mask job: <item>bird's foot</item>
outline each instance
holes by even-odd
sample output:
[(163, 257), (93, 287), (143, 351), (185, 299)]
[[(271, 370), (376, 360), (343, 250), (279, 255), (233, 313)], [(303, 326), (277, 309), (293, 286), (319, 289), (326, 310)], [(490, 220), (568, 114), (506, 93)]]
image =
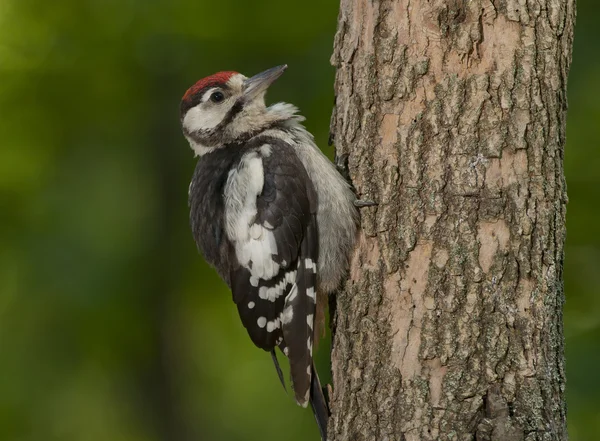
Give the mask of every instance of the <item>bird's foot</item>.
[(360, 208), (366, 207), (377, 206), (378, 204), (377, 202), (369, 200), (364, 200), (358, 199), (354, 201), (354, 203), (355, 207)]

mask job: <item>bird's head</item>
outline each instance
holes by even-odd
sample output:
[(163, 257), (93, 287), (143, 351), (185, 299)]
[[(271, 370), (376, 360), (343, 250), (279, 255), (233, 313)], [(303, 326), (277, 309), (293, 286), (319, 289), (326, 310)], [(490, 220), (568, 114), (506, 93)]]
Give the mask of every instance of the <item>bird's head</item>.
[(279, 118), (276, 112), (270, 112), (265, 103), (264, 97), (268, 88), (286, 69), (288, 65), (281, 65), (265, 71), (249, 78), (239, 73), (231, 71), (220, 72), (207, 77), (200, 80), (187, 90), (181, 101), (180, 110), (181, 122), (184, 134), (197, 155), (201, 155), (224, 145), (244, 140), (266, 128)]

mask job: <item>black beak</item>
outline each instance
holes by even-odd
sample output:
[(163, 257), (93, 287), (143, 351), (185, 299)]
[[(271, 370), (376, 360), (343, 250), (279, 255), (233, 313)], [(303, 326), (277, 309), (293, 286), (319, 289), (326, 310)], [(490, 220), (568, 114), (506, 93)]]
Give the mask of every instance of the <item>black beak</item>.
[(265, 92), (272, 83), (283, 74), (283, 72), (287, 69), (287, 65), (281, 65), (267, 70), (245, 80), (244, 83), (244, 96), (251, 100)]

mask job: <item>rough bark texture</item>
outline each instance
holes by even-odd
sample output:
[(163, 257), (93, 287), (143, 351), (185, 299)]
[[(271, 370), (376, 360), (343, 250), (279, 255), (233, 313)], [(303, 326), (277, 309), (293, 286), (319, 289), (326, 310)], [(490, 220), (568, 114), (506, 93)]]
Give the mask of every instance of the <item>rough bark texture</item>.
[(500, 441), (566, 440), (562, 314), (563, 301), (562, 269), (566, 198), (563, 167), (565, 136), (567, 75), (570, 63), (575, 11), (574, 0), (342, 0), (332, 63), (337, 67), (335, 111), (331, 123), (339, 163), (347, 168), (360, 199), (375, 200), (379, 206), (362, 209), (362, 231), (347, 284), (336, 298), (332, 363), (334, 383), (329, 441), (455, 440)]

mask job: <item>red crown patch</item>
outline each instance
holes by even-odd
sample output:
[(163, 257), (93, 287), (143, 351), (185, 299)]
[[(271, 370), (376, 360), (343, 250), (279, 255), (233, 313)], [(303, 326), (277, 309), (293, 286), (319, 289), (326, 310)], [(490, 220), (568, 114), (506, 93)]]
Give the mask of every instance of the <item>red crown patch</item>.
[(191, 87), (186, 91), (183, 97), (183, 100), (187, 100), (193, 96), (199, 91), (207, 87), (213, 87), (221, 85), (227, 83), (232, 76), (238, 74), (238, 72), (232, 71), (222, 71), (224, 72), (219, 72), (204, 78), (198, 81)]

